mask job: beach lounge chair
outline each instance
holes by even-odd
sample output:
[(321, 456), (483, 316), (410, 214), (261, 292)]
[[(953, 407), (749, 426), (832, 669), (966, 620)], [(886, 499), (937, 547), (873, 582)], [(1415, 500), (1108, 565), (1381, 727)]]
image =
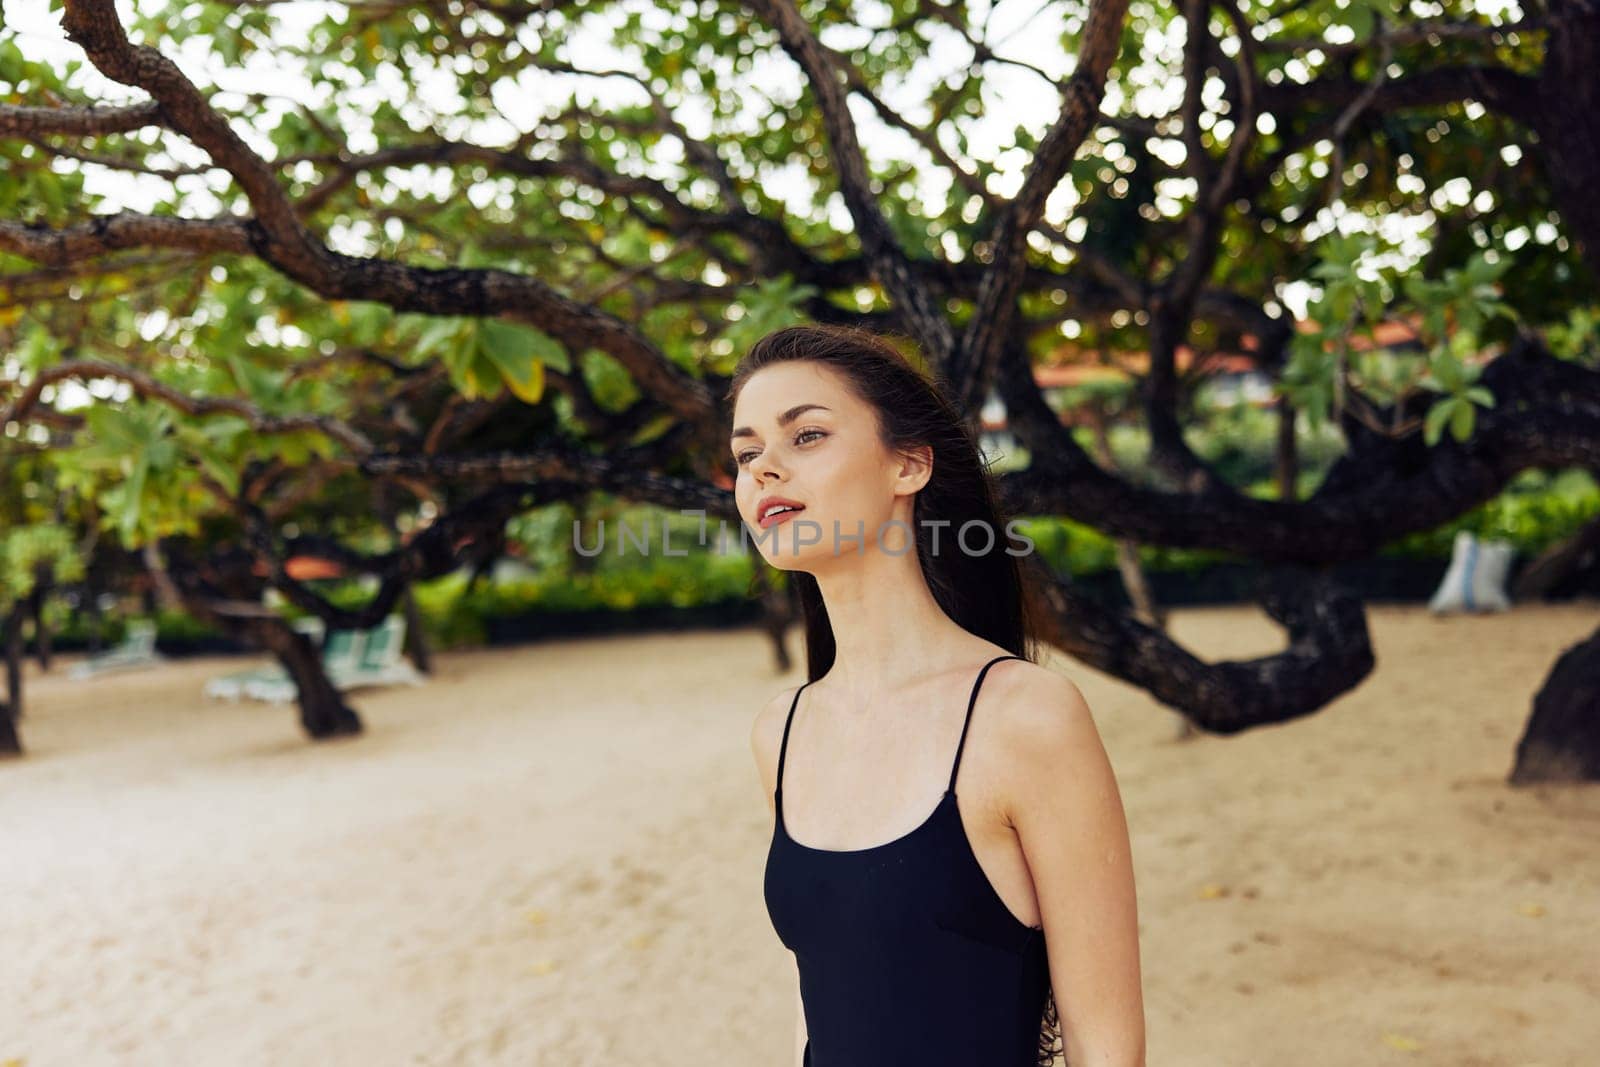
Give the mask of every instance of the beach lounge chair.
[(74, 665), (67, 674), (74, 679), (84, 679), (115, 671), (145, 666), (165, 662), (166, 658), (155, 650), (157, 627), (154, 620), (136, 619), (128, 621), (122, 642), (110, 650), (90, 657)]
[(405, 618), (399, 614), (389, 616), (378, 627), (366, 632), (362, 650), (352, 665), (331, 671), (334, 683), (342, 690), (361, 686), (407, 684), (414, 686), (421, 685), (424, 680), (420, 673), (404, 659)]
[[(341, 691), (363, 687), (400, 684), (421, 685), (425, 679), (411, 665), (403, 660), (405, 624), (403, 616), (392, 615), (371, 630), (354, 632), (355, 653), (331, 663), (324, 657), (330, 682)], [(291, 679), (284, 678), (246, 682), (243, 691), (245, 696), (273, 703), (289, 703), (296, 699), (297, 691)], [(329, 637), (330, 644), (341, 631), (337, 631)]]
[[(205, 696), (235, 701), (245, 695), (246, 687), (253, 683), (269, 683), (288, 680), (288, 676), (281, 665), (275, 663), (261, 667), (235, 672), (208, 680), (204, 687)], [(321, 655), (325, 669), (332, 670), (345, 665), (359, 650), (356, 644), (358, 632), (337, 630), (330, 634), (323, 643)], [(319, 618), (307, 617), (290, 624), (297, 630), (318, 641), (322, 636), (325, 626)]]

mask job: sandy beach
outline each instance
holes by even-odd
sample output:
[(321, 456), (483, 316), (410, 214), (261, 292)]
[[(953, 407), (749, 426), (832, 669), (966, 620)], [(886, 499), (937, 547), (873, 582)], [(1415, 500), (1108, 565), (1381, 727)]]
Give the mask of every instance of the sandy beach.
[[(760, 878), (772, 827), (747, 743), (752, 716), (774, 689), (803, 679), (776, 674), (764, 636), (753, 630), (596, 639), (442, 655), (427, 686), (358, 694), (365, 736), (315, 745), (301, 735), (292, 708), (207, 701), (203, 681), (246, 665), (238, 659), (198, 659), (82, 682), (30, 672), (23, 761), (0, 764), (0, 1064), (16, 1067), (116, 1065), (463, 1064), (789, 1067), (794, 970), (765, 917)], [(1520, 606), (1506, 616), (1433, 618), (1420, 605), (1372, 609), (1379, 667), (1359, 688), (1312, 718), (1233, 737), (1176, 740), (1176, 718), (1141, 692), (1057, 655), (1049, 662), (1083, 687), (1117, 772), (1134, 842), (1151, 1067), (1432, 1064), (1460, 1067), (1577, 1067), (1600, 1047), (1600, 787), (1509, 788), (1503, 783), (1534, 692), (1560, 651), (1595, 627), (1595, 605)], [(1176, 635), (1208, 658), (1250, 656), (1276, 648), (1278, 631), (1254, 609), (1229, 607), (1176, 612)]]

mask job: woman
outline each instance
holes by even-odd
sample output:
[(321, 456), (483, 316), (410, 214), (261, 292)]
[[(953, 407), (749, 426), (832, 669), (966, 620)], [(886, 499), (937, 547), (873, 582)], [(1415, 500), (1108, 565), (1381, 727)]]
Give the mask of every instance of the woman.
[(1144, 1064), (1144, 1027), (1131, 849), (1119, 792), (1089, 710), (1074, 683), (1031, 661), (1034, 642), (1019, 559), (1032, 544), (1004, 530), (974, 438), (940, 390), (884, 340), (866, 331), (805, 325), (768, 334), (743, 358), (731, 381), (737, 507), (764, 557), (796, 582), (805, 619), (809, 682), (779, 694), (757, 715), (750, 741), (775, 819), (763, 890), (775, 931), (796, 956), (798, 987), (795, 1063), (807, 1067), (1030, 1067), (1063, 1051), (1071, 1067), (1131, 1067)]

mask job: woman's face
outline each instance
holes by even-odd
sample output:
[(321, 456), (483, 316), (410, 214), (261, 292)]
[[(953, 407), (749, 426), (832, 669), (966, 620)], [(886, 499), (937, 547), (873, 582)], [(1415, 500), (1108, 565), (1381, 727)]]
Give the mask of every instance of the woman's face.
[[(750, 376), (736, 398), (730, 448), (737, 464), (736, 503), (751, 539), (767, 561), (781, 568), (811, 571), (832, 559), (875, 549), (882, 525), (897, 517), (908, 526), (891, 527), (881, 533), (885, 547), (895, 555), (909, 550), (913, 494), (925, 484), (930, 470), (927, 450), (909, 458), (891, 454), (881, 443), (874, 409), (858, 398), (842, 375), (823, 363), (799, 360), (770, 365)], [(803, 509), (764, 527), (758, 510), (766, 497), (783, 497)]]

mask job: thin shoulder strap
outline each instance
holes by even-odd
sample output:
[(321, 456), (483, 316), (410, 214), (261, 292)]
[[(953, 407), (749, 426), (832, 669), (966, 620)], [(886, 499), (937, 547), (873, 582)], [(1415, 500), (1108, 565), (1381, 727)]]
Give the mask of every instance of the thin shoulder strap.
[(780, 749), (780, 756), (778, 764), (775, 791), (775, 795), (781, 795), (786, 749), (793, 717), (797, 706), (800, 694), (812, 681), (808, 681), (797, 688), (787, 716)]
[(959, 768), (961, 756), (978, 693), (986, 673), (994, 664), (1007, 659), (1022, 659), (1023, 657), (1011, 655), (997, 657), (986, 664), (979, 673), (973, 687), (966, 712), (966, 717), (956, 752), (947, 792), (953, 792)]

